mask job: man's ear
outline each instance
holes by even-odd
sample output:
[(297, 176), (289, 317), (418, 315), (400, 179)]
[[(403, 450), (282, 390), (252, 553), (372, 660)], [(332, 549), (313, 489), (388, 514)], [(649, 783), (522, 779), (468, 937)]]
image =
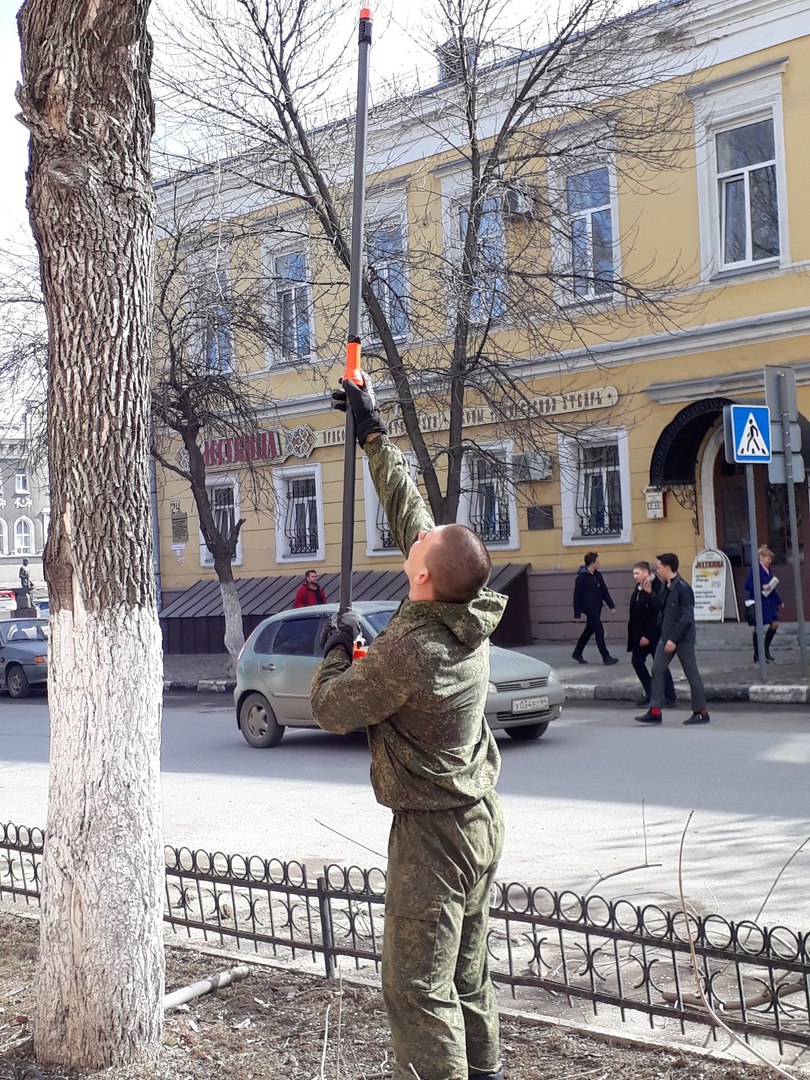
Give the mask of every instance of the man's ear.
[(416, 584), (423, 585), (430, 579), (430, 571), (424, 566), (414, 577), (413, 582)]

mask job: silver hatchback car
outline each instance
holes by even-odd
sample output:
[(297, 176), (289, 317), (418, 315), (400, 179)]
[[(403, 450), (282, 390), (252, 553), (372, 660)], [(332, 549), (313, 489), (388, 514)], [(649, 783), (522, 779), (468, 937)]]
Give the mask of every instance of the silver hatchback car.
[[(237, 724), (247, 742), (254, 748), (266, 748), (278, 745), (287, 727), (315, 727), (310, 704), (311, 683), (315, 669), (321, 658), (319, 639), (323, 622), (338, 609), (336, 604), (283, 611), (265, 620), (252, 632), (239, 657), (234, 695)], [(565, 692), (554, 670), (545, 663), (527, 655), (490, 646), (490, 680), (485, 717), (494, 731), (503, 730), (514, 740), (538, 739), (547, 729), (549, 722), (559, 717), (565, 698)], [(400, 605), (395, 601), (367, 601), (352, 605), (361, 617), (367, 643), (383, 630)]]

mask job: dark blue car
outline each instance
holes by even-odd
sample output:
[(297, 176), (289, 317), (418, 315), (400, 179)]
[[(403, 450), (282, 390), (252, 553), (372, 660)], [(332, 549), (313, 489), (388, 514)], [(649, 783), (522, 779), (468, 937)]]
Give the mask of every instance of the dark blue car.
[(0, 686), (4, 686), (11, 698), (21, 698), (29, 696), (32, 686), (44, 686), (47, 681), (47, 640), (48, 619), (9, 619), (0, 621)]

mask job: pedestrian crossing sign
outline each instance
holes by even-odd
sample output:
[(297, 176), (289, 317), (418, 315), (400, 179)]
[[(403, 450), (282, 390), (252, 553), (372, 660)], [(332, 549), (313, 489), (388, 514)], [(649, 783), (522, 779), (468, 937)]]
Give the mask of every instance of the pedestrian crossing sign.
[(731, 447), (733, 451), (733, 461), (737, 463), (752, 464), (762, 464), (771, 462), (771, 444), (770, 411), (767, 406), (755, 405), (733, 405), (729, 407), (731, 423)]

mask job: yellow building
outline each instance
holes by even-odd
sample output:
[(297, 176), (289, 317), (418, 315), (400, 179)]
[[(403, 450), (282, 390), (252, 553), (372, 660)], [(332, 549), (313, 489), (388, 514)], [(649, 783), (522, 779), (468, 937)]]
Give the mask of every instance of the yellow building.
[[(688, 578), (694, 555), (710, 547), (727, 553), (738, 588), (750, 564), (744, 471), (723, 458), (723, 406), (764, 399), (764, 366), (787, 365), (796, 373), (799, 412), (810, 416), (810, 216), (802, 209), (810, 152), (806, 131), (810, 93), (810, 0), (711, 0), (687, 6), (668, 5), (645, 17), (651, 53), (636, 60), (651, 72), (587, 122), (569, 109), (537, 122), (525, 135), (543, 141), (544, 155), (522, 154), (523, 173), (512, 183), (508, 165), (497, 197), (487, 198), (482, 211), (487, 270), (475, 284), (473, 306), (488, 304), (488, 346), (499, 359), (496, 381), (520, 380), (521, 391), (496, 407), (491, 386), (469, 385), (465, 400), (459, 517), (485, 536), (495, 565), (526, 565), (531, 634), (538, 639), (570, 637), (573, 576), (587, 550), (596, 550), (618, 601), (634, 561), (675, 550)], [(340, 564), (343, 442), (342, 418), (328, 410), (328, 393), (342, 367), (346, 280), (329, 268), (326, 246), (299, 208), (236, 185), (222, 198), (220, 173), (211, 170), (157, 189), (164, 220), (181, 187), (188, 202), (211, 209), (216, 180), (218, 213), (243, 229), (239, 245), (218, 239), (215, 279), (243, 299), (264, 274), (261, 304), (272, 307), (273, 343), (220, 326), (202, 345), (217, 363), (243, 364), (274, 399), (258, 428), (204, 439), (207, 483), (217, 521), (245, 520), (233, 566), (236, 578), (302, 577), (308, 567), (330, 577)], [(440, 463), (447, 444), (450, 409), (429, 378), (431, 358), (448, 349), (441, 301), (430, 306), (427, 253), (457, 267), (459, 242), (458, 194), (469, 184), (469, 168), (436, 132), (445, 83), (419, 97), (419, 107), (372, 114), (367, 230), (378, 295), (392, 331), (422, 377), (416, 407), (428, 450)], [(164, 604), (213, 574), (188, 486), (164, 470), (158, 470), (158, 527)], [(355, 568), (366, 572), (400, 569), (364, 463), (358, 465)], [(766, 466), (755, 466), (759, 539), (772, 547), (790, 618), (793, 614), (785, 486), (768, 484)], [(664, 93), (673, 127), (654, 154), (633, 153), (620, 136), (622, 109)], [(392, 435), (407, 452), (412, 450), (390, 380), (380, 391)], [(256, 510), (247, 494), (246, 459), (272, 495)], [(797, 485), (802, 557), (810, 542), (808, 487)], [(580, 138), (588, 123), (604, 125), (612, 138)], [(531, 284), (538, 317), (530, 312), (528, 282), (535, 267), (543, 281)], [(351, 130), (335, 129), (349, 161)], [(803, 563), (805, 605), (810, 605), (810, 572)], [(536, 213), (538, 190), (551, 212)], [(802, 420), (806, 451), (810, 446), (810, 427)]]

